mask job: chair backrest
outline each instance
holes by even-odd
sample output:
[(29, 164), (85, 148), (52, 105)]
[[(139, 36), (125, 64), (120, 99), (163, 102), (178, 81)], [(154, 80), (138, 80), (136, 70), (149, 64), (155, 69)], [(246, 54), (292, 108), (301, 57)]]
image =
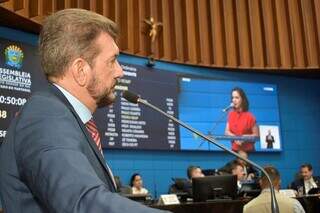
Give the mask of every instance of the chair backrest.
[(119, 188), (118, 187), (118, 192), (121, 194), (125, 195), (132, 194), (132, 188), (129, 186), (123, 186)]
[(185, 185), (188, 181), (188, 179), (184, 178), (172, 178), (172, 180), (174, 183), (170, 185), (169, 190), (169, 192), (167, 193), (172, 194), (183, 193), (184, 191)]

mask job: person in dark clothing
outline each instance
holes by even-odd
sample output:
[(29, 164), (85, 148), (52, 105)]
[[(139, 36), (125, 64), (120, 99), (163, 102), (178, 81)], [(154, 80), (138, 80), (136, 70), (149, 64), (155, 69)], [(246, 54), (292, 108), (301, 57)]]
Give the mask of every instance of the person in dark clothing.
[(268, 135), (266, 135), (266, 139), (265, 140), (267, 144), (267, 148), (269, 149), (273, 149), (273, 143), (275, 143), (274, 137), (275, 136), (271, 135), (271, 130), (268, 130)]
[(320, 188), (320, 177), (316, 176), (313, 176), (313, 169), (311, 164), (306, 163), (306, 164), (301, 165), (300, 170), (300, 178), (299, 178), (291, 183), (291, 188), (297, 191), (298, 195), (304, 195), (308, 194), (309, 191), (314, 188)]

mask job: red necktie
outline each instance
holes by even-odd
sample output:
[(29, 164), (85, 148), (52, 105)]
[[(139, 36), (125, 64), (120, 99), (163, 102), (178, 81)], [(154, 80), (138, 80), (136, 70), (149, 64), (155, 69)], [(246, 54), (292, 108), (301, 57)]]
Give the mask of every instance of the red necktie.
[[(96, 144), (99, 150), (102, 154), (103, 157), (103, 153), (101, 143), (100, 136), (96, 125), (93, 119), (90, 119), (85, 125), (88, 131), (91, 135), (91, 136)], [(112, 172), (107, 163), (106, 162), (106, 166), (112, 180), (113, 184), (115, 188), (116, 190), (117, 188), (117, 186)]]
[(100, 137), (97, 127), (93, 119), (91, 119), (86, 123), (86, 127), (89, 132), (90, 133), (92, 138), (96, 144), (100, 152), (102, 153), (102, 149)]

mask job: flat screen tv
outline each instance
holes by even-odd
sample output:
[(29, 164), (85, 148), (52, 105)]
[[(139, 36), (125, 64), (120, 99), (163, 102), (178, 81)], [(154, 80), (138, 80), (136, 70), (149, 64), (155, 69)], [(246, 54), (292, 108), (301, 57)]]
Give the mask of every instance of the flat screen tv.
[[(179, 119), (190, 125), (196, 129), (210, 137), (214, 138), (216, 141), (230, 149), (235, 141), (247, 143), (251, 143), (249, 151), (264, 152), (278, 152), (282, 150), (281, 139), (281, 134), (277, 85), (268, 83), (236, 81), (232, 81), (223, 79), (207, 79), (191, 76), (181, 76), (179, 83)], [(184, 128), (180, 126), (180, 150), (222, 151), (221, 149), (205, 141)], [(231, 118), (231, 112), (234, 116), (234, 107), (230, 106), (232, 102), (231, 96), (232, 92), (235, 88), (241, 89), (247, 98), (246, 107), (247, 114), (250, 114), (253, 119), (242, 122), (242, 118)], [(259, 130), (259, 133), (251, 138), (243, 138), (253, 133), (253, 126)], [(227, 123), (234, 136), (226, 134)], [(245, 146), (241, 149), (247, 148)]]
[(220, 176), (210, 176), (195, 178), (192, 179), (193, 199), (196, 202), (206, 201), (210, 200), (219, 199), (235, 199), (237, 196), (237, 177), (234, 175), (222, 175)]

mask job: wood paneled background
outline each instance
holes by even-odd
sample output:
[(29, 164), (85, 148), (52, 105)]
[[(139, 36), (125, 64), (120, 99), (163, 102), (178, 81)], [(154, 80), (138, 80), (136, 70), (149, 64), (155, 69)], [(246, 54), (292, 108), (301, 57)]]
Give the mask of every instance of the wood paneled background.
[[(320, 66), (320, 0), (314, 0), (90, 0), (1, 0), (0, 6), (40, 24), (45, 16), (63, 8), (77, 7), (95, 11), (115, 21), (120, 26), (121, 36), (118, 41), (122, 52), (142, 56), (150, 56), (153, 51), (156, 59), (181, 63), (226, 68), (262, 69), (275, 71), (295, 69), (306, 70), (318, 70)], [(159, 28), (155, 43), (151, 44), (148, 34), (148, 26), (143, 20), (152, 16), (158, 22), (163, 23)]]

